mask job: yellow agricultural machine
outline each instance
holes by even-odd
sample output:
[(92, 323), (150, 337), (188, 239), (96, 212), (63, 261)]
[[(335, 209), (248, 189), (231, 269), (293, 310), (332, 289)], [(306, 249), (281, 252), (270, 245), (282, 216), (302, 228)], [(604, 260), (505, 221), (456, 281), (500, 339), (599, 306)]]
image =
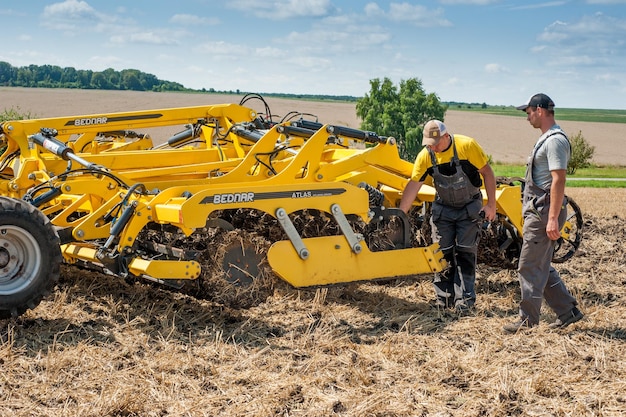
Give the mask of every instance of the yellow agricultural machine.
[[(58, 281), (61, 264), (93, 269), (127, 279), (148, 279), (195, 295), (246, 304), (246, 299), (231, 288), (247, 288), (244, 297), (262, 292), (275, 275), (297, 288), (434, 273), (446, 267), (441, 254), (428, 235), (429, 202), (434, 199), (434, 189), (424, 186), (409, 217), (396, 208), (413, 166), (399, 157), (395, 139), (348, 127), (324, 124), (294, 111), (276, 122), (262, 96), (245, 96), (239, 104), (226, 104), (41, 119), (8, 121), (0, 124), (0, 133), (4, 149), (0, 159), (0, 263), (0, 318), (17, 316), (36, 306)], [(498, 186), (498, 220), (485, 224), (482, 256), (505, 268), (515, 264), (521, 242), (521, 183), (501, 182)], [(554, 261), (564, 261), (573, 255), (582, 237), (582, 216), (577, 206), (570, 200), (570, 213)], [(262, 113), (243, 105), (255, 97), (264, 105)]]

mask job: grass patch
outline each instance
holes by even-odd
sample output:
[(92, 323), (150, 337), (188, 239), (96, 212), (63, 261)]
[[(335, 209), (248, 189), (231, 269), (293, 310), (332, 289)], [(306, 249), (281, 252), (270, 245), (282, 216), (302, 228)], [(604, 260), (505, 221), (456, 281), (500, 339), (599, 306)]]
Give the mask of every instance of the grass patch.
[[(570, 178), (626, 178), (626, 167), (618, 166), (590, 166), (592, 167), (578, 169), (575, 174), (567, 176)], [(492, 163), (492, 167), (496, 176), (524, 176), (525, 172), (525, 165), (509, 164), (495, 162), (497, 163)]]
[[(590, 109), (556, 108), (556, 116), (558, 120), (610, 123), (626, 123), (626, 110)], [(512, 106), (503, 106), (479, 105), (473, 104), (469, 105), (465, 104), (451, 104), (448, 110), (457, 110), (490, 114), (507, 116), (520, 117), (526, 118), (526, 114)]]
[[(574, 175), (568, 175), (568, 180), (566, 184), (569, 187), (609, 188), (622, 188), (626, 187), (626, 181), (614, 180), (616, 178), (626, 178), (626, 167), (610, 166), (601, 167), (595, 166), (577, 170)], [(524, 177), (525, 173), (525, 166), (521, 165), (493, 163), (492, 167), (496, 176), (511, 177)]]
[(603, 179), (588, 179), (584, 180), (566, 180), (566, 187), (575, 188), (573, 187), (580, 188), (626, 188), (626, 181), (619, 181)]
[(525, 166), (523, 165), (504, 164), (496, 163), (492, 163), (491, 165), (495, 175), (497, 176), (512, 177), (524, 177), (525, 173)]
[(626, 167), (611, 166), (607, 166), (601, 167), (593, 166), (591, 167), (578, 169), (575, 174), (570, 177), (576, 177), (607, 178), (626, 178)]

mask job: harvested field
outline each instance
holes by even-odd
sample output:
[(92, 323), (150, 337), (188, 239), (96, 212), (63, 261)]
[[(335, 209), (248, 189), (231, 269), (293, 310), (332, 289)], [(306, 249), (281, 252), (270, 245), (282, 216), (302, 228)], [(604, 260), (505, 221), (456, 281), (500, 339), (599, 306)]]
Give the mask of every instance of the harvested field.
[[(429, 276), (347, 285), (299, 291), (277, 282), (274, 293), (261, 304), (245, 309), (234, 309), (210, 300), (200, 300), (145, 283), (128, 283), (120, 279), (64, 266), (60, 283), (52, 296), (18, 319), (0, 321), (0, 416), (454, 416), (623, 416), (626, 412), (626, 362), (622, 359), (626, 340), (626, 257), (622, 247), (626, 236), (626, 189), (603, 190), (575, 188), (566, 191), (582, 208), (586, 221), (582, 246), (575, 258), (556, 266), (586, 313), (586, 319), (563, 330), (550, 330), (547, 325), (555, 318), (551, 310), (544, 308), (541, 325), (527, 334), (505, 335), (500, 328), (516, 315), (519, 292), (515, 271), (479, 267), (477, 309), (469, 316), (461, 317), (429, 307), (433, 294)], [(52, 106), (43, 92), (40, 101), (62, 114), (63, 104)], [(43, 115), (25, 103), (19, 107)], [(141, 108), (167, 107), (172, 103), (147, 106)], [(104, 108), (105, 98), (94, 94)], [(6, 91), (0, 88), (3, 103)]]

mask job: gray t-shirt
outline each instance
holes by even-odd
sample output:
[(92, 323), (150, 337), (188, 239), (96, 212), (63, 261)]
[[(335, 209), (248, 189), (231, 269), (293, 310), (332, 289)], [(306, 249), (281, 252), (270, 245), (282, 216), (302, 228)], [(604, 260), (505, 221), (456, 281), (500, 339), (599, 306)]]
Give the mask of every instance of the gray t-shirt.
[(539, 144), (539, 148), (536, 152), (533, 167), (532, 177), (535, 184), (544, 189), (549, 188), (552, 181), (551, 171), (556, 170), (567, 169), (568, 162), (570, 158), (570, 144), (566, 135), (559, 126), (555, 124), (538, 139), (535, 145), (535, 149)]

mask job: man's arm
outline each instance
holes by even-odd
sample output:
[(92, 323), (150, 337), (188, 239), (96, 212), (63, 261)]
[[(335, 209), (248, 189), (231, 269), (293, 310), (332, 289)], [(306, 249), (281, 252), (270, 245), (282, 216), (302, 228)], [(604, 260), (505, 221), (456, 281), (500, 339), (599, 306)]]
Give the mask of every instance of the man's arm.
[(487, 204), (483, 207), (483, 211), (485, 214), (485, 220), (491, 221), (495, 219), (496, 211), (496, 199), (495, 195), (496, 191), (496, 181), (494, 173), (490, 165), (488, 163), (479, 170), (480, 174), (483, 176), (485, 188), (487, 196)]
[(560, 236), (560, 230), (558, 222), (558, 218), (560, 213), (565, 193), (566, 172), (565, 168), (560, 170), (555, 170), (551, 171), (552, 181), (550, 192), (550, 203), (548, 220), (546, 228), (546, 233), (551, 240), (557, 240)]
[(415, 199), (420, 189), (423, 184), (423, 181), (418, 182), (416, 181), (410, 180), (407, 184), (403, 192), (399, 207), (403, 211), (406, 213), (410, 210)]

